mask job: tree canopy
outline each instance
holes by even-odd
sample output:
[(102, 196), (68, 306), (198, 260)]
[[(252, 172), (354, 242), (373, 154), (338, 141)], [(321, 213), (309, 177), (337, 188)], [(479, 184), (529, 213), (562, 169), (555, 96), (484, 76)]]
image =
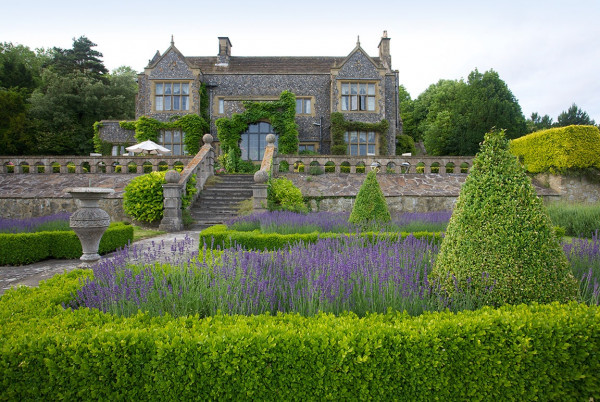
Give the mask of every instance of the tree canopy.
[(469, 74), (468, 80), (441, 80), (437, 83), (433, 84), (413, 101), (401, 88), (400, 97), (401, 116), (403, 120), (403, 131), (417, 141), (423, 140), (428, 153), (434, 155), (473, 155), (477, 152), (485, 134), (494, 127), (505, 128), (508, 138), (517, 138), (527, 133), (527, 129), (520, 105), (505, 83), (500, 78), (498, 73), (492, 70), (481, 73), (476, 69)]
[(85, 154), (93, 151), (93, 123), (102, 119), (124, 119), (133, 118), (135, 114), (136, 72), (129, 67), (120, 67), (109, 73), (101, 60), (102, 54), (94, 49), (97, 45), (83, 35), (74, 41), (71, 49), (54, 48), (50, 50), (38, 49), (34, 52), (25, 46), (8, 43), (0, 44), (0, 147), (2, 154)]

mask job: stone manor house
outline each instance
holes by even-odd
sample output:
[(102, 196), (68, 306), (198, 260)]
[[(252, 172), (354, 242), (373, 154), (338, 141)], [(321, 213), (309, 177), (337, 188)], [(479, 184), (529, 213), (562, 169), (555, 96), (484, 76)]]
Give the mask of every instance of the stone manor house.
[[(276, 101), (283, 90), (292, 91), (296, 96), (296, 118), (299, 134), (299, 151), (308, 150), (329, 155), (331, 146), (330, 117), (332, 112), (342, 112), (345, 120), (377, 123), (384, 119), (390, 124), (387, 132), (349, 131), (345, 133), (348, 155), (378, 155), (380, 138), (386, 136), (390, 156), (394, 154), (395, 136), (401, 129), (398, 107), (398, 72), (391, 67), (390, 41), (385, 30), (378, 46), (379, 57), (371, 57), (363, 50), (359, 41), (347, 56), (335, 57), (238, 57), (232, 55), (232, 43), (228, 37), (218, 37), (218, 56), (183, 56), (171, 40), (171, 46), (161, 55), (158, 51), (138, 78), (139, 91), (136, 102), (136, 117), (145, 116), (167, 122), (175, 116), (200, 112), (199, 89), (204, 82), (209, 98), (210, 132), (217, 141), (216, 119), (244, 111), (242, 101)], [(259, 161), (266, 144), (264, 137), (273, 130), (268, 120), (249, 125), (241, 140), (242, 159)], [(113, 155), (123, 154), (125, 147), (136, 142), (132, 131), (120, 128), (117, 121), (102, 121), (99, 138), (113, 145)], [(163, 132), (159, 139), (160, 144), (172, 150), (173, 155), (183, 154), (183, 133), (175, 130)]]

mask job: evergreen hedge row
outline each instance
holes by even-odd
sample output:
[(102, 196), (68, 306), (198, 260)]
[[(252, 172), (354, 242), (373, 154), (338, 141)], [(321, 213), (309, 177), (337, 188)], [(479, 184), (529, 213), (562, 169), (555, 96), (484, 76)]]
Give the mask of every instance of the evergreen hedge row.
[(508, 306), (455, 313), (430, 313), (417, 317), (395, 312), (358, 317), (352, 314), (338, 316), (323, 314), (309, 318), (291, 314), (247, 316), (217, 316), (201, 319), (196, 316), (173, 318), (166, 316), (153, 318), (143, 313), (128, 318), (118, 317), (92, 309), (66, 310), (60, 306), (92, 271), (77, 271), (57, 276), (35, 288), (20, 288), (9, 291), (0, 298), (0, 400), (306, 400), (551, 400), (598, 400), (600, 393), (600, 308), (576, 303)]
[[(51, 258), (62, 259), (75, 259), (82, 256), (82, 246), (75, 232), (71, 231), (46, 231), (48, 232), (20, 233), (14, 234), (0, 233), (0, 265), (19, 265), (28, 264)], [(115, 250), (126, 245), (133, 240), (133, 226), (120, 222), (111, 224), (104, 234), (99, 245), (99, 254), (104, 254)]]
[[(261, 233), (259, 229), (252, 231), (238, 231), (228, 229), (226, 225), (214, 225), (200, 232), (199, 237), (200, 249), (205, 243), (208, 248), (227, 248), (234, 247), (238, 245), (244, 249), (263, 250), (275, 250), (288, 247), (297, 243), (310, 244), (315, 243), (318, 239), (331, 238), (341, 238), (349, 236), (348, 234), (334, 233), (318, 233), (318, 232), (298, 234), (293, 234)], [(371, 241), (374, 242), (380, 239), (388, 239), (392, 241), (412, 235), (417, 238), (426, 238), (432, 241), (441, 242), (442, 236), (442, 232), (418, 232), (412, 233), (404, 232), (400, 233), (396, 232), (362, 232), (358, 235), (366, 237)]]
[(510, 149), (524, 164), (527, 171), (531, 173), (538, 173), (549, 172), (555, 174), (560, 174), (572, 170), (579, 170), (593, 168), (600, 168), (600, 133), (598, 127), (574, 125), (539, 131), (510, 141)]

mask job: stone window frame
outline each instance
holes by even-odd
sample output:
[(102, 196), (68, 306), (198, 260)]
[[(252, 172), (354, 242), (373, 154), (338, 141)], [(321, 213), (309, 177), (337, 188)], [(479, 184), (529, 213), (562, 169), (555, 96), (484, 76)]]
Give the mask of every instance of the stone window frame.
[[(315, 100), (314, 96), (296, 96), (296, 116), (315, 116)], [(301, 101), (301, 112), (298, 112), (298, 101)], [(306, 107), (307, 103), (309, 106), (307, 112)]]
[[(185, 155), (189, 154), (185, 150), (185, 132), (180, 129), (173, 129), (169, 130), (161, 130), (157, 139), (157, 143), (171, 150), (171, 155), (176, 156)], [(175, 142), (175, 133), (179, 133), (178, 134), (179, 141)], [(175, 152), (176, 146), (179, 152)], [(167, 131), (170, 134), (167, 137)], [(170, 138), (169, 142), (166, 138)]]
[[(338, 111), (345, 113), (379, 113), (379, 89), (380, 83), (378, 80), (366, 79), (343, 79), (337, 81), (338, 91)], [(347, 93), (349, 94), (343, 94), (342, 89), (345, 84), (350, 86), (349, 91), (350, 93), (352, 83), (357, 85), (357, 94)], [(345, 96), (346, 98), (347, 96), (350, 107), (348, 110), (343, 108)], [(360, 94), (361, 85), (366, 85), (366, 93), (363, 95)], [(356, 109), (352, 109), (352, 97), (356, 97)], [(369, 105), (369, 99), (372, 99), (373, 109), (368, 109)], [(373, 93), (369, 93), (369, 85), (373, 85)], [(365, 109), (360, 109), (363, 104), (365, 105)], [(362, 97), (366, 98), (363, 101)]]
[[(352, 156), (377, 156), (379, 147), (379, 141), (380, 133), (375, 131), (355, 130), (349, 130), (344, 133), (344, 141), (347, 146), (347, 155)], [(366, 153), (364, 154), (360, 154), (361, 145), (365, 145)], [(352, 141), (351, 137), (352, 133), (356, 133), (356, 141)], [(361, 135), (363, 132), (365, 135), (365, 142), (361, 141)], [(357, 153), (352, 153), (352, 146), (356, 146)], [(373, 152), (369, 154), (369, 148), (371, 145), (373, 148)], [(371, 135), (372, 133), (374, 141), (370, 141)]]
[[(176, 80), (152, 80), (152, 108), (154, 112), (167, 113), (173, 113), (190, 112), (192, 109), (192, 102), (193, 80), (178, 79)], [(171, 86), (174, 84), (188, 84), (188, 93), (176, 95), (173, 94), (165, 95), (163, 88), (162, 94), (157, 94), (157, 84), (170, 84)], [(187, 109), (178, 108), (180, 109), (173, 109), (173, 102), (171, 98), (171, 109), (165, 110), (164, 107), (164, 98), (169, 95), (172, 99), (174, 96), (178, 96), (181, 100), (182, 97), (187, 97)], [(163, 108), (161, 109), (157, 108), (157, 100), (160, 96), (163, 100)], [(180, 106), (182, 103), (180, 99)]]
[[(319, 143), (317, 142), (300, 142), (298, 146), (298, 151), (299, 153), (304, 150), (307, 150), (315, 152), (319, 152)], [(312, 147), (312, 149), (307, 149), (306, 147)], [(304, 146), (304, 149), (301, 148), (303, 148)]]

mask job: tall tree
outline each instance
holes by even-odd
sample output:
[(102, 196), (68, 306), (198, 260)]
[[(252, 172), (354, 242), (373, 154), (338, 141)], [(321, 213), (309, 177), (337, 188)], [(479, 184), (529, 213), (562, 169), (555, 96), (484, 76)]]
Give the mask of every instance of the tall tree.
[(91, 76), (97, 79), (104, 79), (108, 72), (101, 59), (103, 54), (91, 48), (98, 46), (83, 35), (77, 39), (73, 38), (73, 47), (70, 49), (53, 48), (53, 59), (51, 64), (56, 71), (62, 74), (67, 74), (75, 72), (80, 72)]
[(595, 125), (595, 121), (591, 119), (587, 113), (579, 108), (574, 102), (567, 111), (563, 111), (558, 117), (555, 126), (558, 127), (562, 127), (572, 125)]
[(549, 115), (540, 116), (537, 112), (533, 112), (530, 118), (526, 121), (528, 132), (533, 132), (541, 130), (550, 129), (553, 125), (553, 120)]
[(467, 82), (462, 81), (441, 80), (436, 84), (432, 85), (415, 100), (413, 116), (417, 129), (417, 136), (422, 135), (428, 153), (435, 155), (473, 155), (477, 152), (485, 134), (494, 127), (505, 129), (507, 137), (516, 138), (527, 133), (527, 127), (520, 107), (515, 97), (493, 69), (481, 74), (477, 69), (470, 73)]
[(42, 64), (46, 61), (47, 57), (43, 48), (35, 52), (28, 47), (5, 42), (0, 44), (0, 88), (15, 88), (24, 90), (29, 94), (39, 85), (41, 76)]

